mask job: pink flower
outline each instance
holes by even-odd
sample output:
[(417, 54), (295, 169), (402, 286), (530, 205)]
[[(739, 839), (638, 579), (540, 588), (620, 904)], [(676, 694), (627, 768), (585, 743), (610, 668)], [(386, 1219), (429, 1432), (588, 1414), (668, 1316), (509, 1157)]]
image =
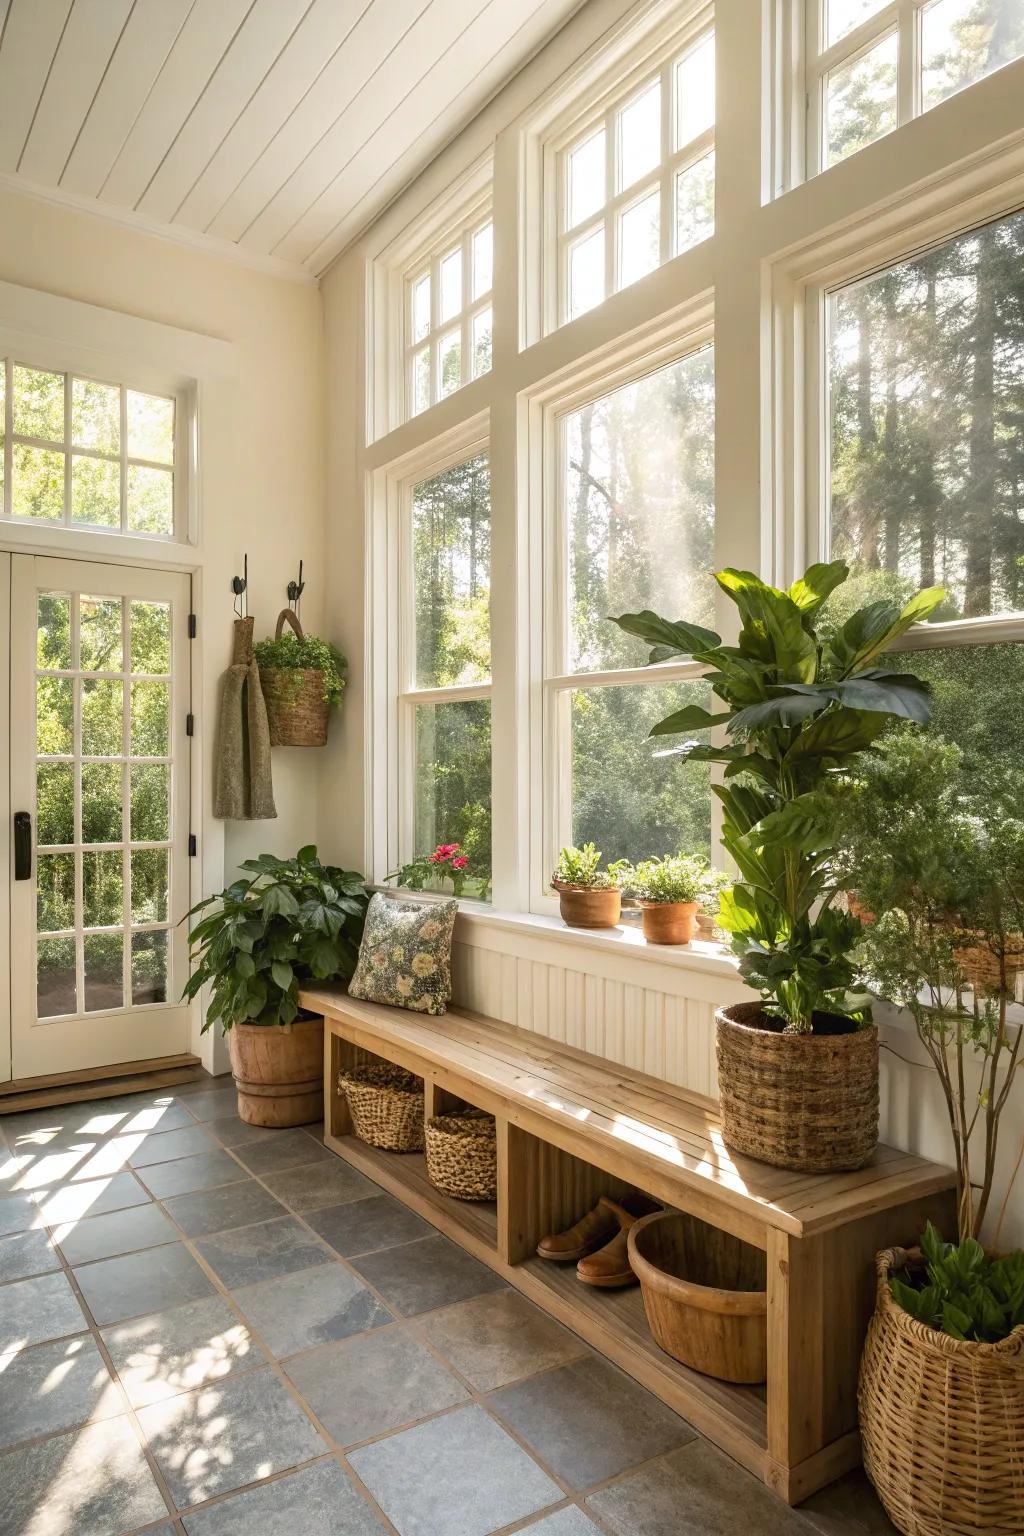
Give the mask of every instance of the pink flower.
[(434, 853), (429, 856), (429, 862), (436, 864), (442, 862), (444, 862), (447, 856), (440, 847)]
[(451, 858), (453, 854), (457, 853), (460, 845), (456, 841), (455, 843), (443, 844), (439, 845), (431, 857), (431, 862), (444, 862)]
[(466, 868), (469, 862), (468, 856), (463, 855), (451, 859), (452, 868), (459, 870)]

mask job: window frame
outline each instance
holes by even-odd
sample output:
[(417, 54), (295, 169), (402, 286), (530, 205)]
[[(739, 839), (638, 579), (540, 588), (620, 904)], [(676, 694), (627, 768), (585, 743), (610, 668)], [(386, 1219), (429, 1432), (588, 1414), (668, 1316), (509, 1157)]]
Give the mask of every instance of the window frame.
[[(491, 312), (492, 358), (493, 354), (493, 213), (489, 195), (464, 219), (460, 230), (445, 232), (404, 275), (402, 308), (403, 420), (410, 420), (435, 406), (490, 370), (486, 369), (477, 374), (472, 371), (474, 358), (473, 337), (474, 322), (487, 311)], [(454, 315), (442, 321), (440, 311), (441, 265), (455, 251), (461, 252), (461, 305)], [(487, 227), (492, 231), (492, 282), (480, 295), (473, 295), (473, 248), (476, 237)], [(441, 392), (440, 373), (441, 344), (456, 329), (460, 334), (460, 383), (446, 394)], [(427, 332), (417, 341), (414, 328), (414, 291), (426, 276), (430, 281), (430, 316)], [(430, 372), (429, 402), (420, 409), (416, 408), (416, 358), (427, 350)]]

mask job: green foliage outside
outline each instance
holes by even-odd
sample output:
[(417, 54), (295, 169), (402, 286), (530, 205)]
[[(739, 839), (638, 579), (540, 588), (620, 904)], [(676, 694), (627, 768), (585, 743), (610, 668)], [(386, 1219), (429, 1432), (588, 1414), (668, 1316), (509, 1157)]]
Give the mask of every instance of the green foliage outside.
[(323, 697), (332, 709), (340, 704), (345, 686), (347, 665), (346, 659), (334, 645), (315, 636), (307, 635), (300, 640), (294, 633), (286, 632), (279, 638), (270, 637), (259, 641), (254, 645), (254, 657), (261, 670), (296, 671), (306, 669), (319, 670), (323, 676)]
[(942, 590), (923, 591), (901, 608), (880, 601), (854, 613), (827, 639), (816, 632), (816, 620), (830, 594), (848, 578), (845, 564), (814, 565), (784, 593), (747, 572), (725, 569), (716, 578), (723, 592), (736, 604), (742, 625), (737, 646), (723, 645), (719, 634), (698, 624), (667, 620), (650, 611), (620, 616), (615, 623), (650, 644), (650, 663), (686, 654), (707, 667), (710, 690), (728, 706), (717, 714), (691, 704), (660, 722), (652, 734), (663, 736), (722, 727), (730, 741), (719, 747), (688, 741), (671, 752), (684, 760), (724, 764), (724, 783), (713, 787), (724, 807), (722, 844), (739, 869), (740, 880), (721, 894), (721, 925), (731, 933), (742, 977), (764, 997), (767, 1013), (785, 1019), (788, 1032), (810, 1033), (827, 1014), (856, 1017), (870, 1000), (852, 993), (857, 973), (852, 954), (861, 929), (858, 920), (832, 905), (839, 889), (834, 868), (834, 835), (828, 786), (839, 767), (850, 768), (877, 739), (892, 717), (927, 722), (930, 710), (927, 687), (911, 674), (895, 673), (873, 663), (894, 641), (938, 606)]
[(299, 1014), (298, 991), (303, 981), (349, 978), (354, 972), (368, 902), (362, 875), (319, 863), (315, 846), (303, 847), (294, 859), (282, 860), (266, 853), (241, 865), (254, 877), (236, 881), (219, 895), (200, 902), (186, 915), (191, 919), (213, 906), (217, 909), (200, 920), (189, 933), (194, 968), (183, 995), (192, 1000), (207, 983), (213, 988), (203, 1031), (219, 1021), (225, 1033), (238, 1023), (289, 1024)]
[(894, 1299), (905, 1311), (925, 1325), (960, 1340), (994, 1343), (1008, 1336), (1017, 1327), (1024, 1325), (1024, 1251), (991, 1259), (976, 1239), (968, 1236), (958, 1247), (944, 1242), (929, 1221), (921, 1244), (926, 1268), (923, 1277), (911, 1271), (891, 1278), (890, 1285)]

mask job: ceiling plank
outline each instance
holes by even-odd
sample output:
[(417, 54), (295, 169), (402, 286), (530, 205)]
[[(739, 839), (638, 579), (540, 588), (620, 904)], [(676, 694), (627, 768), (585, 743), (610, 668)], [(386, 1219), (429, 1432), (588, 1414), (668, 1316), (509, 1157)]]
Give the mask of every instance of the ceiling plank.
[(254, 0), (196, 0), (193, 5), (136, 120), (99, 194), (100, 199), (122, 207), (135, 208), (140, 197), (206, 86), (252, 6)]
[[(316, 200), (327, 182), (345, 167), (430, 68), (450, 50), (461, 47), (462, 38), (486, 5), (488, 0), (435, 0), (399, 41), (386, 59), (386, 64), (371, 75), (362, 75), (359, 92), (240, 238), (243, 246), (266, 253), (274, 249)], [(401, 122), (395, 124), (395, 151), (403, 150), (410, 141)], [(499, 9), (506, 5), (508, 0), (493, 0)]]
[(19, 166), (19, 173), (40, 184), (56, 185), (112, 57), (132, 7), (132, 0), (75, 0), (54, 60)]
[(237, 241), (263, 210), (355, 96), (361, 86), (388, 58), (398, 40), (431, 5), (431, 0), (372, 0), (348, 39), (277, 134), (210, 223), (207, 232)]
[(136, 0), (133, 9), (59, 181), (62, 190), (93, 197), (99, 193), (142, 108), (193, 5), (195, 0)]
[(252, 98), (216, 150), (173, 216), (176, 221), (205, 231), (236, 188), (252, 168), (321, 75), (330, 65), (372, 0), (313, 0), (312, 6)]
[(72, 0), (51, 0), (44, 4), (36, 0), (11, 0), (0, 50), (0, 171), (13, 172), (17, 169), (49, 71), (71, 8)]
[(159, 220), (170, 222), (194, 182), (263, 81), (310, 8), (311, 0), (257, 0), (136, 206), (140, 212)]

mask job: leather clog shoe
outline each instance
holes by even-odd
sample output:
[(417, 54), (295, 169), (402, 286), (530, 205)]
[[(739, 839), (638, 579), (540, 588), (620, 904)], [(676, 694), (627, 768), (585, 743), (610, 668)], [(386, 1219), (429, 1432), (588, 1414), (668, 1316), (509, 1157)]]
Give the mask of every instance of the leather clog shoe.
[(561, 1233), (545, 1236), (537, 1246), (538, 1257), (559, 1263), (576, 1262), (605, 1245), (618, 1232), (618, 1221), (614, 1213), (606, 1208), (603, 1199), (575, 1224)]
[(577, 1264), (577, 1276), (583, 1283), (599, 1288), (621, 1288), (638, 1283), (628, 1260), (628, 1231), (640, 1217), (660, 1208), (645, 1197), (628, 1197), (624, 1203), (618, 1203), (605, 1196), (601, 1198), (600, 1204), (615, 1221), (619, 1229), (616, 1235), (604, 1246), (579, 1260)]

